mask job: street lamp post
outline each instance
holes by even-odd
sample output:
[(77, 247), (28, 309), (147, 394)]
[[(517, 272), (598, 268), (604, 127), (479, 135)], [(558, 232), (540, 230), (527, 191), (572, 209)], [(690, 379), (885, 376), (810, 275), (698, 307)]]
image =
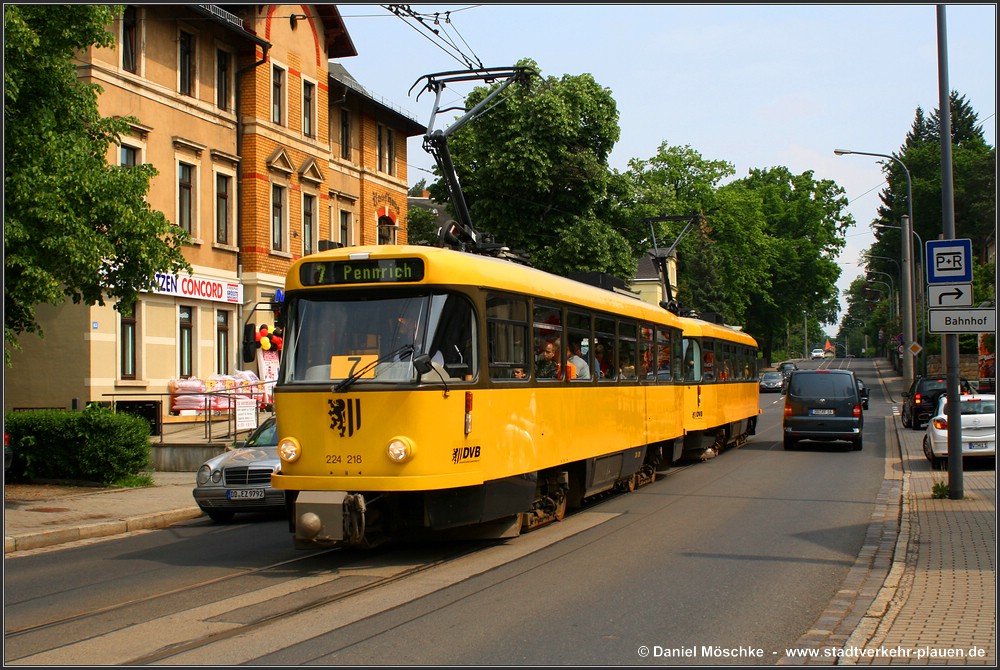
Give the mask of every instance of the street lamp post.
[[(874, 270), (869, 270), (868, 273), (877, 274), (885, 276), (889, 279), (889, 285), (891, 289), (890, 294), (890, 301), (894, 293), (897, 300), (899, 299), (899, 294), (892, 277), (890, 274)], [(896, 314), (899, 315), (900, 311), (900, 306), (898, 302), (896, 302)]]
[[(913, 265), (914, 286), (919, 287), (920, 301), (919, 299), (920, 309), (914, 311), (920, 313), (920, 344), (923, 355), (921, 367), (922, 373), (926, 375), (927, 365), (926, 346), (925, 342), (927, 314), (926, 293), (925, 283), (922, 274), (916, 261)], [(921, 235), (911, 228), (911, 234), (917, 238), (919, 253), (913, 257), (923, 263), (925, 248)], [(902, 226), (877, 223), (873, 226), (877, 228), (903, 230)], [(872, 257), (884, 258), (877, 256)]]
[(903, 270), (901, 280), (902, 284), (903, 326), (905, 343), (903, 361), (903, 372), (905, 383), (909, 384), (914, 378), (914, 357), (909, 348), (915, 337), (915, 323), (913, 299), (912, 246), (910, 232), (911, 224), (913, 220), (912, 205), (912, 182), (910, 172), (904, 163), (893, 155), (840, 149), (835, 149), (834, 153), (839, 156), (853, 154), (885, 158), (897, 162), (903, 169), (907, 179), (907, 196), (908, 216), (902, 217), (902, 260)]

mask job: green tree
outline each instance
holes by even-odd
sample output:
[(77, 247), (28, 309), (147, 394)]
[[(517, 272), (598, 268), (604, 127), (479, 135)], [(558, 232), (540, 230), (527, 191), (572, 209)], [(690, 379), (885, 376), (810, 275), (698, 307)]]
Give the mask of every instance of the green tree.
[[(663, 142), (656, 155), (647, 160), (632, 159), (626, 175), (632, 188), (633, 202), (623, 207), (633, 222), (661, 216), (682, 216), (701, 215), (700, 226), (690, 228), (678, 244), (678, 286), (673, 287), (681, 303), (700, 312), (716, 312), (732, 323), (742, 323), (748, 303), (747, 296), (751, 285), (768, 281), (762, 256), (765, 246), (762, 214), (756, 198), (741, 187), (720, 187), (720, 182), (734, 174), (734, 167), (726, 161), (706, 159), (689, 146), (675, 147)], [(684, 222), (653, 222), (653, 233), (660, 248), (668, 248), (683, 231)], [(636, 250), (643, 254), (647, 249), (641, 247)], [(640, 231), (648, 237), (649, 229)]]
[(411, 205), (408, 210), (407, 220), (407, 239), (409, 244), (433, 246), (438, 244), (438, 231), (435, 214), (432, 210)]
[(116, 308), (130, 307), (139, 291), (153, 288), (156, 272), (191, 271), (180, 250), (187, 236), (160, 212), (151, 209), (145, 199), (154, 170), (150, 165), (127, 168), (108, 165), (106, 155), (133, 119), (101, 118), (96, 104), (100, 88), (78, 80), (73, 57), (91, 45), (112, 46), (114, 37), (106, 30), (121, 9), (100, 5), (12, 5), (5, 6), (5, 148), (5, 209), (4, 232), (5, 260), (5, 360), (9, 366), (11, 350), (19, 347), (18, 338), (22, 333), (43, 334), (34, 314), (37, 304), (59, 304), (69, 297), (76, 303), (104, 304), (105, 298), (116, 301)]
[[(977, 301), (996, 295), (993, 268), (987, 262), (987, 250), (990, 240), (995, 240), (996, 222), (996, 151), (986, 143), (978, 116), (963, 95), (953, 91), (949, 97), (952, 126), (952, 159), (955, 238), (972, 240), (975, 278), (986, 277), (984, 281), (976, 280)], [(941, 176), (940, 111), (936, 108), (928, 118), (919, 106), (901, 151), (893, 155), (907, 166), (912, 184), (914, 229), (923, 242), (937, 239), (943, 231)], [(869, 250), (871, 255), (896, 259), (901, 257), (901, 232), (898, 227), (902, 216), (909, 213), (907, 198), (908, 183), (906, 173), (896, 161), (884, 161), (887, 186), (879, 195), (882, 203), (872, 224), (876, 240)], [(899, 267), (890, 260), (874, 257), (868, 266), (896, 277)], [(924, 265), (925, 255), (914, 238), (914, 263), (921, 269), (916, 282), (924, 282), (926, 275)], [(940, 337), (928, 337), (924, 355), (940, 354)], [(960, 340), (961, 351), (969, 353), (975, 350), (974, 336), (962, 336)], [(893, 226), (898, 228), (882, 228), (875, 224)]]
[(810, 316), (822, 323), (834, 322), (839, 308), (836, 283), (841, 271), (836, 257), (845, 244), (844, 234), (854, 220), (846, 210), (848, 202), (841, 187), (828, 180), (815, 180), (810, 170), (796, 176), (783, 166), (765, 170), (752, 169), (748, 177), (736, 182), (756, 194), (760, 201), (768, 242), (765, 253), (771, 280), (750, 287), (746, 327), (757, 339), (763, 350), (765, 361), (769, 363), (774, 343), (805, 316)]
[[(512, 85), (502, 102), (455, 133), (449, 140), (449, 148), (475, 228), (516, 250), (528, 253), (534, 266), (559, 274), (587, 270), (628, 276), (635, 271), (634, 256), (620, 251), (627, 240), (598, 214), (607, 195), (611, 176), (606, 160), (619, 137), (618, 112), (610, 90), (600, 86), (590, 74), (531, 79), (527, 84)], [(480, 85), (469, 94), (464, 105), (470, 110), (492, 90)], [(440, 179), (431, 190), (434, 199), (448, 201)], [(517, 66), (538, 68), (532, 60), (524, 59)]]
[(408, 196), (413, 197), (422, 197), (424, 191), (427, 187), (426, 180), (422, 178), (411, 187), (408, 192)]

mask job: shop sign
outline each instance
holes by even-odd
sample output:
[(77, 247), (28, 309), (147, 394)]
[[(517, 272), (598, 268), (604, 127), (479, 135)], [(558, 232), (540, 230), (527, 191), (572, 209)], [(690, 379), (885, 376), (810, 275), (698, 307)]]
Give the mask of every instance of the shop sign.
[(155, 277), (156, 283), (153, 292), (187, 298), (235, 304), (242, 304), (242, 284), (235, 282), (229, 282), (217, 279), (195, 275), (182, 275), (162, 273), (157, 273)]

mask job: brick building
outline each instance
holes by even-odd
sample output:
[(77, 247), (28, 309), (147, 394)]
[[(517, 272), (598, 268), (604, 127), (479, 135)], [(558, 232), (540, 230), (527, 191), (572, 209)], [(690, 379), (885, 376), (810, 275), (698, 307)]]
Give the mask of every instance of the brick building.
[(408, 115), (371, 94), (350, 76), (340, 61), (358, 55), (336, 5), (130, 5), (110, 29), (117, 39), (114, 48), (92, 48), (79, 55), (78, 73), (83, 80), (101, 85), (98, 107), (103, 116), (129, 116), (137, 120), (107, 158), (111, 164), (152, 164), (158, 171), (148, 195), (149, 204), (192, 235), (183, 252), (194, 273), (159, 277), (157, 291), (141, 294), (131, 315), (122, 315), (111, 306), (41, 305), (36, 313), (46, 337), (23, 335), (5, 380), (5, 408), (75, 407), (91, 402), (141, 398), (164, 399), (172, 379), (207, 379), (257, 367), (242, 360), (240, 348), (244, 323), (270, 323), (274, 316), (259, 307), (273, 299), (291, 262), (328, 241), (349, 245), (406, 242), (407, 205), (406, 140), (427, 130)]

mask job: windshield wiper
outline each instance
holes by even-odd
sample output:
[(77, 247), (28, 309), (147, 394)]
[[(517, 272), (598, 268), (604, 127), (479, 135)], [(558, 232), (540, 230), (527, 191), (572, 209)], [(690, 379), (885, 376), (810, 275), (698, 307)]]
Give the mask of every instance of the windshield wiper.
[(378, 358), (370, 363), (364, 366), (339, 382), (330, 389), (334, 392), (340, 392), (345, 390), (364, 375), (378, 365), (391, 360), (396, 357), (415, 352), (415, 347), (411, 344), (407, 344)]

